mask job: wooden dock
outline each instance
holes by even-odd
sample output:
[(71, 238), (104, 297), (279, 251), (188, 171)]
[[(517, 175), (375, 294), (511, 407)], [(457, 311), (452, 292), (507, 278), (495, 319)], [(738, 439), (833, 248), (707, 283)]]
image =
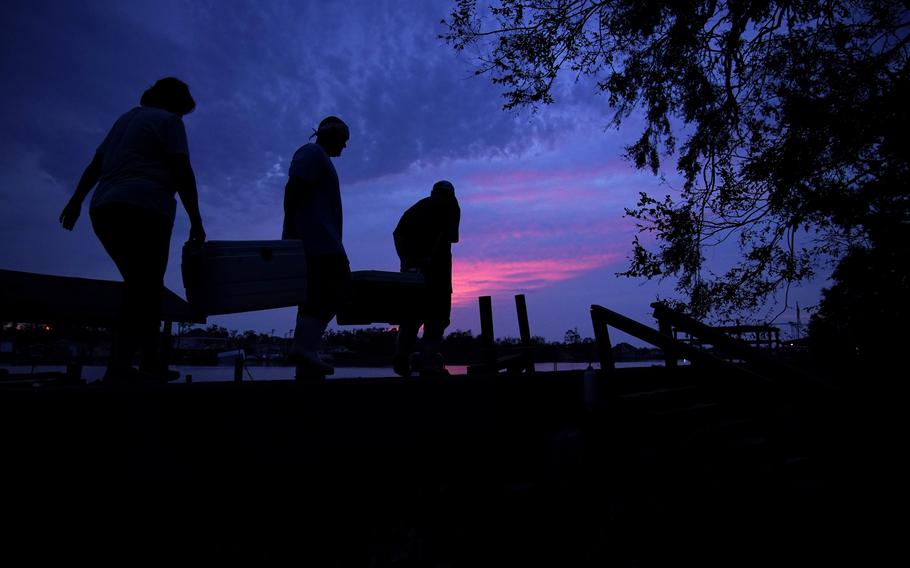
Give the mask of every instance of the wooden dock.
[[(616, 369), (595, 379), (598, 400), (585, 405), (584, 372), (478, 375), (431, 379), (372, 379), (301, 383), (291, 381), (203, 383), (117, 387), (98, 385), (3, 387), (0, 391), (0, 429), (3, 433), (3, 485), (22, 498), (17, 519), (41, 502), (42, 533), (68, 542), (66, 554), (143, 550), (143, 558), (195, 560), (292, 561), (307, 565), (400, 566), (557, 565), (561, 566), (766, 565), (814, 565), (856, 554), (854, 526), (869, 510), (874, 489), (858, 474), (869, 468), (869, 414), (840, 396), (763, 388), (718, 368), (658, 368)], [(86, 508), (101, 509), (105, 534), (118, 535), (101, 545), (83, 538), (78, 519)], [(155, 516), (164, 514), (169, 530), (162, 532)], [(146, 530), (158, 535), (149, 547)]]
[[(494, 351), (490, 298), (480, 299), (484, 358), (464, 377), (201, 383), (120, 386), (80, 382), (77, 367), (66, 376), (34, 381), (0, 378), (0, 480), (4, 523), (0, 528), (0, 558), (26, 558), (29, 564), (54, 561), (268, 564), (381, 567), (570, 566), (758, 566), (875, 565), (885, 554), (889, 530), (881, 509), (893, 499), (894, 411), (881, 411), (896, 402), (870, 393), (845, 392), (780, 362), (740, 340), (661, 305), (654, 305), (657, 330), (598, 305), (590, 308), (602, 372), (534, 372), (524, 298), (515, 297), (524, 351), (506, 356)], [(609, 331), (612, 326), (663, 349), (666, 367), (614, 369)], [(20, 281), (20, 275), (0, 270), (0, 279), (22, 300), (1, 305), (7, 311), (45, 303)], [(85, 283), (38, 275), (51, 291), (79, 285), (112, 286), (116, 283)], [(111, 312), (110, 295), (96, 294), (91, 314)], [(47, 317), (85, 317), (66, 304), (47, 312)], [(681, 332), (715, 348), (710, 352), (676, 338)], [(180, 302), (174, 302), (173, 321), (191, 317)]]

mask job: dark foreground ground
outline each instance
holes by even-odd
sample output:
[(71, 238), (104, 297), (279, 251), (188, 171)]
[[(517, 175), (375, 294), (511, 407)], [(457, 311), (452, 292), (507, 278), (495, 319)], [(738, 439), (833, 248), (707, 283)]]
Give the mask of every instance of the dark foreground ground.
[(899, 526), (888, 519), (905, 513), (894, 491), (894, 456), (902, 450), (888, 434), (891, 401), (780, 381), (770, 386), (703, 369), (622, 369), (598, 381), (598, 405), (585, 408), (582, 372), (447, 378), (443, 380), (341, 380), (318, 384), (287, 382), (177, 384), (139, 387), (32, 385), (0, 386), (0, 463), (4, 528), (0, 533), (0, 560), (94, 562), (330, 566), (783, 566), (876, 565), (889, 554)]

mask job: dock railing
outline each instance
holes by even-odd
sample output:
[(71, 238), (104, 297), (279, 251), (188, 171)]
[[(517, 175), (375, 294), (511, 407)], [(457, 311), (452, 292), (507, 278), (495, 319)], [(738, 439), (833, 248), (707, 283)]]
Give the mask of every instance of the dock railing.
[(794, 367), (774, 357), (770, 349), (756, 347), (741, 339), (730, 335), (728, 327), (712, 327), (661, 302), (655, 302), (650, 305), (654, 310), (653, 314), (662, 330), (672, 333), (681, 332), (697, 339), (700, 344), (710, 344), (715, 352), (721, 353), (727, 357), (744, 363), (762, 375), (773, 378), (785, 377), (820, 386), (830, 386), (805, 371)]
[(666, 366), (673, 367), (677, 365), (677, 359), (681, 357), (698, 364), (702, 364), (734, 368), (735, 366), (724, 360), (673, 337), (669, 334), (652, 328), (606, 308), (595, 304), (590, 309), (597, 347), (598, 356), (602, 371), (608, 373), (616, 368), (612, 355), (612, 345), (610, 341), (608, 328), (613, 327), (659, 348), (664, 352)]

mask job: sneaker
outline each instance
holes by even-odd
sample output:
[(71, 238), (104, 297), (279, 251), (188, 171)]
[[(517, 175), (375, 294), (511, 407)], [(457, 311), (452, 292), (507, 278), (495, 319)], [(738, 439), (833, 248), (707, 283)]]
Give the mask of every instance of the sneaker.
[(158, 374), (164, 379), (164, 382), (171, 382), (180, 379), (181, 375), (179, 371), (168, 369), (164, 369), (162, 373)]
[(330, 375), (334, 374), (334, 367), (321, 360), (315, 352), (301, 352), (299, 353), (292, 353), (289, 358), (295, 364), (298, 378), (302, 375)]
[(157, 377), (159, 382), (165, 383), (174, 381), (180, 378), (181, 374), (177, 371), (164, 368), (152, 371), (147, 369), (142, 369), (140, 366), (140, 372), (142, 372), (153, 377)]
[(419, 372), (421, 377), (429, 377), (450, 376), (450, 372), (444, 367), (440, 367), (438, 368), (433, 368), (423, 369)]
[(447, 376), (451, 373), (445, 368), (443, 356), (439, 353), (431, 354), (415, 354), (415, 360), (417, 364), (413, 366), (418, 370), (421, 377), (436, 376)]
[(314, 371), (312, 367), (305, 365), (297, 365), (295, 368), (295, 374), (294, 379), (299, 382), (307, 382), (312, 381), (317, 382), (326, 380), (326, 374)]
[(127, 367), (120, 369), (108, 369), (101, 381), (103, 384), (116, 384), (120, 385), (133, 384), (159, 384), (164, 382), (159, 376), (148, 373), (132, 367)]

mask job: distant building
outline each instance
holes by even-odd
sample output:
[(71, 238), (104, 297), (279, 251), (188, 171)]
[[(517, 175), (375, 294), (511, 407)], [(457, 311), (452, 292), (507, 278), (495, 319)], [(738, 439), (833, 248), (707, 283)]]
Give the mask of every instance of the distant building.
[(232, 349), (231, 339), (227, 337), (195, 336), (180, 336), (172, 338), (174, 349), (190, 351), (226, 351)]

